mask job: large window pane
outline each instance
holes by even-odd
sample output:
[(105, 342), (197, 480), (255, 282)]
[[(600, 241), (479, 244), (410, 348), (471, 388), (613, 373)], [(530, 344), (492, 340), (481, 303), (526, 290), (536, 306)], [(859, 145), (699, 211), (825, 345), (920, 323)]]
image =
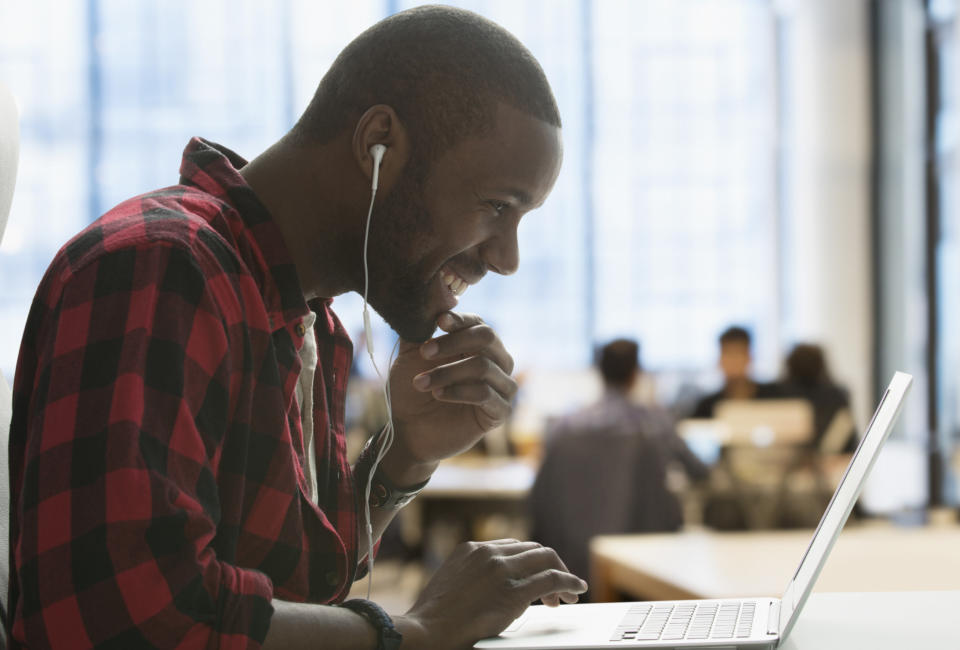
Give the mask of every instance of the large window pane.
[(652, 0), (644, 2), (596, 2), (594, 65), (596, 70), (596, 145), (593, 158), (597, 275), (596, 292), (597, 336), (601, 339), (623, 333), (637, 335), (643, 341), (645, 362), (651, 367), (697, 369), (711, 366), (716, 354), (716, 335), (731, 322), (743, 323), (755, 332), (758, 370), (769, 375), (777, 371), (777, 286), (775, 177), (775, 61), (769, 5), (758, 2), (675, 2), (671, 0)]
[[(578, 368), (589, 362), (594, 341), (622, 332), (642, 339), (647, 363), (661, 369), (711, 367), (716, 332), (732, 320), (748, 324), (758, 335), (759, 366), (769, 375), (776, 369), (776, 295), (772, 77), (774, 73), (768, 3), (752, 0), (527, 1), (480, 0), (457, 3), (502, 23), (528, 45), (542, 63), (556, 93), (564, 121), (565, 162), (555, 190), (545, 206), (525, 219), (520, 229), (521, 268), (513, 278), (490, 278), (464, 295), (463, 309), (479, 313), (498, 327), (521, 368)], [(20, 333), (34, 289), (51, 257), (67, 238), (116, 203), (132, 195), (176, 182), (180, 153), (188, 138), (197, 134), (221, 142), (250, 158), (288, 129), (309, 100), (324, 71), (346, 42), (385, 14), (414, 4), (373, 0), (352, 3), (185, 1), (127, 3), (119, 0), (50, 0), (0, 4), (0, 74), (13, 88), (23, 110), (21, 173), (9, 226), (0, 255), (0, 335), (0, 369), (12, 377)], [(351, 332), (360, 332), (360, 300), (351, 294), (335, 303)], [(382, 324), (376, 336), (391, 338)]]

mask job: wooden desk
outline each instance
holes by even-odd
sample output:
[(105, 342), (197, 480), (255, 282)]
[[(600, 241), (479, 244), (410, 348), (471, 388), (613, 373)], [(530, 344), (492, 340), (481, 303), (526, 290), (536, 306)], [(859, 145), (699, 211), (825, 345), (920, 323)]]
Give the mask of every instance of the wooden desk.
[(510, 458), (469, 457), (446, 461), (440, 464), (427, 486), (418, 496), (418, 500), (435, 499), (457, 499), (462, 500), (485, 499), (496, 499), (517, 500), (524, 499), (532, 486), (536, 473), (534, 465), (528, 461)]
[(442, 462), (427, 486), (405, 510), (402, 517), (408, 525), (405, 541), (428, 566), (438, 566), (452, 551), (456, 543), (469, 540), (479, 541), (510, 536), (522, 538), (529, 534), (526, 499), (535, 478), (536, 471), (533, 462), (511, 458), (471, 457), (467, 456)]
[[(591, 595), (596, 602), (617, 600), (619, 596), (641, 600), (762, 596), (780, 597), (800, 561), (812, 535), (812, 531), (786, 531), (725, 533), (702, 531), (668, 534), (618, 535), (595, 537), (591, 546)], [(873, 524), (846, 528), (838, 540), (815, 586), (818, 591), (854, 591), (948, 590), (960, 588), (960, 526), (924, 528), (900, 528)]]

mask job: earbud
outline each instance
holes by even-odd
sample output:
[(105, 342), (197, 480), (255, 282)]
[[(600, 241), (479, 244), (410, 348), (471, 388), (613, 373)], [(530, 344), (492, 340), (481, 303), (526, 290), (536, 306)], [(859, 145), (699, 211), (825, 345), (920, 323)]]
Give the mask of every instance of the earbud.
[(375, 192), (378, 188), (379, 171), (383, 156), (387, 148), (384, 144), (375, 144), (370, 149), (370, 153), (373, 158), (373, 163), (372, 182), (371, 189)]
[(369, 283), (368, 284), (367, 250), (370, 222), (375, 194), (378, 188), (379, 172), (382, 160), (387, 148), (384, 144), (376, 144), (370, 147), (369, 152), (373, 159), (372, 179), (371, 188), (371, 200), (370, 207), (368, 212), (366, 232), (364, 242), (364, 271), (365, 279), (363, 316), (367, 347), (372, 359), (373, 349), (373, 339), (366, 299)]

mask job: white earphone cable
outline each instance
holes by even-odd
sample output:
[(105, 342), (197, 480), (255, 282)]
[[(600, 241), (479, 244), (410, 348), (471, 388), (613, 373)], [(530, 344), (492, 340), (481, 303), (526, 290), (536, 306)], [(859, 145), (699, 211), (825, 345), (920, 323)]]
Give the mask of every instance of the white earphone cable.
[[(383, 392), (387, 413), (387, 422), (382, 433), (379, 449), (377, 450), (367, 478), (364, 499), (366, 532), (368, 545), (367, 550), (368, 579), (367, 598), (370, 598), (373, 579), (374, 562), (372, 521), (370, 509), (370, 496), (372, 485), (372, 479), (380, 463), (393, 444), (394, 434), (389, 378), (384, 378), (375, 360), (372, 333), (368, 305), (369, 282), (368, 249), (370, 226), (377, 188), (377, 183), (379, 168), (379, 161), (375, 156), (370, 201), (366, 223), (363, 248), (364, 287), (363, 300), (363, 318), (367, 352), (374, 369), (383, 386)], [(389, 357), (387, 369), (391, 368), (399, 346), (399, 337)]]

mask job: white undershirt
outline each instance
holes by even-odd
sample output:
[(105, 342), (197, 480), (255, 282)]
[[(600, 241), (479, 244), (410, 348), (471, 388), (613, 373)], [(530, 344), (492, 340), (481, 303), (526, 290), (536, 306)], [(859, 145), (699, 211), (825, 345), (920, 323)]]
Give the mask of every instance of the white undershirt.
[(305, 331), (303, 344), (299, 351), (299, 355), (302, 365), (296, 387), (296, 394), (300, 408), (305, 460), (304, 471), (309, 492), (308, 497), (314, 504), (318, 504), (318, 492), (313, 413), (313, 384), (318, 361), (318, 353), (313, 329), (317, 316), (312, 310), (303, 320), (303, 324)]

